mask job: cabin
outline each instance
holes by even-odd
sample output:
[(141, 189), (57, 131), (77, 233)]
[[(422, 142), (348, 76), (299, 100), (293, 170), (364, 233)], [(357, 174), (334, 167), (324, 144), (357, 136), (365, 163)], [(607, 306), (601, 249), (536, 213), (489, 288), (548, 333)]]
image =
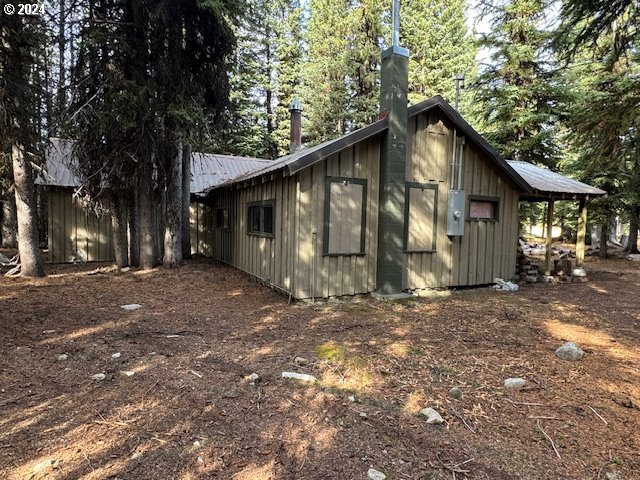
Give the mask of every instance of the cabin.
[[(207, 202), (213, 209), (216, 220), (214, 257), (299, 300), (371, 293), (382, 298), (393, 298), (426, 289), (490, 284), (498, 277), (509, 280), (515, 276), (520, 200), (530, 198), (552, 202), (556, 193), (581, 199), (581, 207), (589, 195), (601, 195), (605, 192), (574, 181), (562, 192), (549, 192), (542, 186), (527, 181), (545, 169), (527, 170), (516, 162), (507, 162), (440, 96), (407, 108), (407, 79), (408, 53), (397, 45), (384, 52), (381, 73), (381, 118), (374, 123), (336, 139), (305, 149), (300, 148), (300, 104), (292, 103), (292, 153), (258, 169), (240, 175), (207, 190)], [(582, 229), (586, 220), (586, 210), (581, 209)], [(577, 184), (588, 189), (574, 191)]]
[[(49, 263), (113, 261), (115, 257), (113, 245), (111, 219), (107, 211), (94, 208), (86, 200), (83, 194), (81, 181), (74, 172), (77, 162), (73, 154), (73, 141), (51, 138), (45, 153), (45, 168), (35, 180), (37, 187), (46, 190), (47, 227)], [(192, 253), (212, 257), (214, 249), (214, 220), (213, 211), (204, 201), (203, 195), (205, 191), (232, 178), (265, 165), (269, 160), (234, 156), (193, 153), (191, 161), (191, 179), (190, 230)], [(158, 202), (154, 211), (153, 223), (159, 253), (162, 246), (162, 202)]]
[[(378, 121), (330, 141), (306, 149), (301, 146), (301, 105), (296, 99), (291, 105), (291, 154), (275, 160), (215, 155), (193, 154), (192, 168), (191, 240), (194, 250), (239, 269), (296, 299), (312, 299), (371, 293), (380, 298), (398, 298), (427, 289), (493, 284), (495, 278), (512, 279), (516, 273), (516, 258), (520, 201), (546, 201), (549, 206), (549, 233), (556, 199), (573, 199), (580, 202), (576, 265), (583, 266), (587, 200), (605, 192), (534, 165), (506, 161), (439, 95), (409, 107), (407, 103), (408, 77), (408, 51), (396, 45), (382, 53), (380, 115)], [(110, 224), (84, 209), (81, 197), (73, 194), (79, 183), (68, 169), (70, 146), (54, 140), (55, 150), (47, 156), (48, 179), (40, 181), (49, 187), (49, 247), (52, 261), (112, 260)], [(551, 257), (548, 253), (545, 268), (549, 272)], [(158, 225), (162, 210), (158, 205)]]

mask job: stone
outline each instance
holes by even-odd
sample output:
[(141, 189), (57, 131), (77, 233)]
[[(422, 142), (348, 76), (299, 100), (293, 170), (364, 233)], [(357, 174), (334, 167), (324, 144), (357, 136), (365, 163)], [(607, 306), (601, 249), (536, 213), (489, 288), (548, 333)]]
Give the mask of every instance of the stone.
[(505, 388), (510, 389), (522, 389), (526, 384), (527, 383), (525, 379), (519, 378), (507, 378), (504, 382), (504, 384)]
[(429, 424), (440, 424), (444, 422), (444, 420), (441, 416), (435, 409), (429, 407), (424, 409), (419, 413), (427, 418), (426, 422)]
[(367, 473), (370, 480), (384, 480), (387, 478), (385, 474), (375, 469), (371, 468), (370, 468)]
[(294, 372), (282, 372), (282, 378), (299, 380), (300, 381), (306, 382), (313, 383), (317, 382), (317, 378), (315, 376), (307, 374), (303, 374)]
[(454, 387), (449, 390), (449, 394), (452, 398), (457, 399), (461, 399), (463, 395), (462, 390), (458, 387)]
[(101, 381), (105, 379), (106, 377), (107, 376), (103, 373), (99, 373), (91, 376), (92, 380), (97, 381)]
[(116, 352), (111, 355), (111, 358), (116, 359), (120, 358), (121, 357), (121, 353), (120, 352)]
[(571, 271), (571, 275), (574, 277), (587, 277), (587, 274), (584, 268), (578, 267), (579, 268), (575, 268)]
[(121, 308), (125, 310), (131, 311), (136, 310), (141, 308), (141, 305), (139, 304), (127, 304), (125, 305), (121, 305)]
[(518, 285), (514, 283), (509, 281), (505, 281), (504, 279), (500, 278), (495, 278), (494, 281), (495, 285), (492, 287), (497, 290), (512, 291), (516, 291), (519, 289)]
[(577, 361), (581, 360), (584, 356), (585, 352), (578, 347), (576, 343), (572, 342), (567, 342), (564, 344), (555, 351), (555, 354), (558, 358), (569, 361)]
[(120, 269), (120, 272), (125, 273), (129, 272), (131, 270), (130, 267), (124, 267)]
[(294, 363), (299, 366), (303, 366), (308, 364), (309, 362), (309, 360), (303, 357), (297, 356), (294, 359)]
[(261, 378), (260, 377), (257, 373), (251, 373), (249, 377), (249, 381), (251, 385), (254, 385), (256, 381), (257, 381)]
[(121, 371), (120, 373), (128, 377), (132, 376), (136, 373), (133, 371)]
[(356, 401), (356, 399), (355, 395), (349, 395), (348, 398), (349, 401), (353, 403), (357, 402)]
[(201, 442), (197, 440), (193, 442), (193, 447), (196, 448), (201, 448)]
[(61, 361), (67, 360), (69, 356), (66, 354), (61, 354), (57, 356), (57, 358), (60, 362)]
[(622, 479), (619, 473), (617, 472), (607, 472), (605, 475), (606, 480), (622, 480)]

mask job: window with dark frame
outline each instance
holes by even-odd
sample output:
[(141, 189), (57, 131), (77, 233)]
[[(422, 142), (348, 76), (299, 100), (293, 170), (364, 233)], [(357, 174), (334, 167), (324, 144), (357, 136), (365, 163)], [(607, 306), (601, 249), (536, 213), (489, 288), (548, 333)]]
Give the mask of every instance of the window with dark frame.
[(473, 221), (499, 221), (499, 199), (495, 197), (488, 197), (472, 196), (469, 198), (468, 213), (468, 220)]
[(411, 253), (428, 252), (436, 252), (437, 226), (438, 185), (412, 182), (407, 182), (405, 190), (405, 223), (404, 250)]
[(268, 236), (273, 236), (274, 232), (274, 200), (253, 203), (248, 205), (248, 228), (247, 233), (250, 234)]
[(229, 208), (224, 207), (222, 208), (215, 208), (215, 229), (224, 230), (229, 229)]
[(359, 255), (365, 255), (366, 211), (367, 179), (340, 177), (326, 177), (325, 186), (324, 226), (323, 239), (323, 254), (336, 256)]

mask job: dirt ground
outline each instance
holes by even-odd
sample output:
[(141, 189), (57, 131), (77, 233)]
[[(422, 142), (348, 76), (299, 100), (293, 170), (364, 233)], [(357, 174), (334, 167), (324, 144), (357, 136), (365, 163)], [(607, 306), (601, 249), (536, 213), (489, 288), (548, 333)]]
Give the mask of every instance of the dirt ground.
[[(367, 297), (337, 302), (287, 304), (287, 298), (227, 266), (195, 259), (179, 270), (121, 273), (108, 266), (89, 276), (98, 265), (48, 266), (48, 278), (33, 280), (0, 277), (0, 476), (5, 479), (366, 479), (369, 467), (385, 472), (388, 479), (604, 479), (616, 472), (621, 480), (640, 479), (640, 263), (588, 258), (589, 283), (524, 286), (514, 294), (485, 288), (443, 292), (402, 305), (379, 304)], [(583, 361), (572, 363), (555, 358), (553, 351), (566, 340), (576, 341), (587, 353)], [(314, 386), (281, 378), (283, 370), (313, 374), (320, 380)], [(428, 406), (439, 410), (446, 423), (430, 426), (418, 412)], [(529, 385), (522, 391), (507, 391), (502, 384), (507, 377), (524, 377)], [(457, 385), (464, 395), (457, 401), (448, 392)], [(121, 304), (141, 303), (140, 310), (125, 311)], [(308, 365), (295, 365), (296, 355), (309, 359)], [(261, 376), (253, 386), (247, 377), (254, 372)], [(91, 380), (99, 372), (105, 380)]]

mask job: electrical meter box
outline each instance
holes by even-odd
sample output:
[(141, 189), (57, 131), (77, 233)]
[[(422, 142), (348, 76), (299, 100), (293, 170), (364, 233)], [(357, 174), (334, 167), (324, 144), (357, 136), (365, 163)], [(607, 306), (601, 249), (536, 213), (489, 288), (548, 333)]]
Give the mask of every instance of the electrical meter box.
[(447, 236), (462, 236), (464, 233), (466, 199), (465, 192), (461, 190), (450, 190), (448, 193), (448, 200), (447, 221), (446, 232)]

